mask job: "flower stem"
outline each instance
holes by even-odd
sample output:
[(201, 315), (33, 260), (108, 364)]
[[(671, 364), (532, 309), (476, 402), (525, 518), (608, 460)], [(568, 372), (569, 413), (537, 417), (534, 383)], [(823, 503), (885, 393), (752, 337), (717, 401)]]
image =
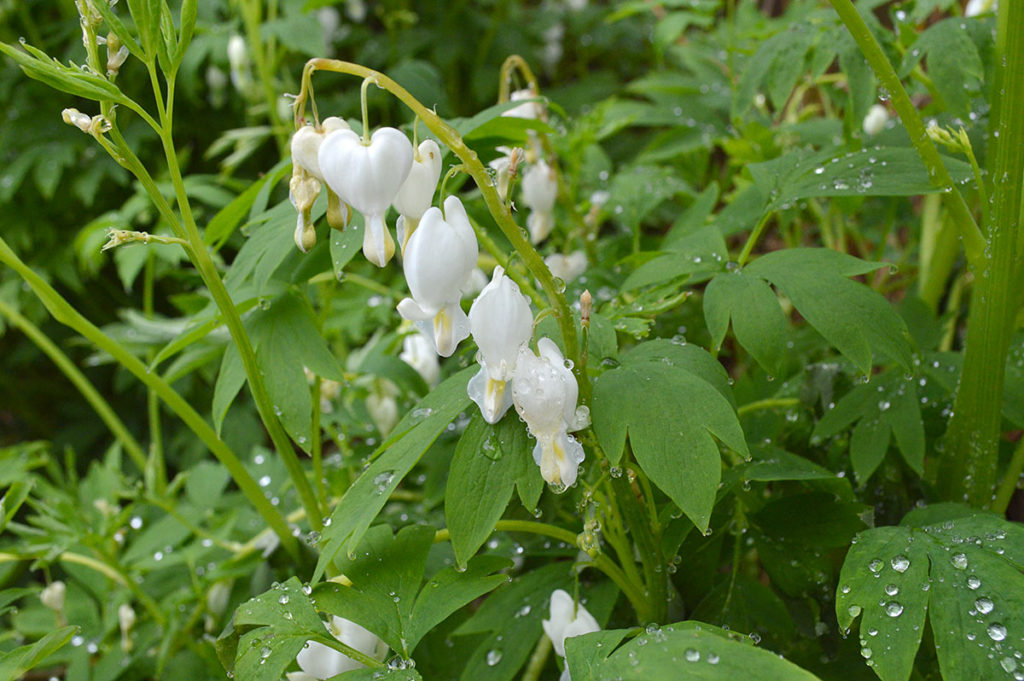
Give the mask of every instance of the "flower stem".
[(0, 298), (0, 315), (5, 317), (46, 354), (78, 390), (124, 448), (126, 452), (143, 473), (147, 468), (147, 460), (143, 449), (105, 399), (95, 388), (88, 379), (74, 364), (61, 349), (30, 321), (6, 303)]
[(890, 93), (892, 105), (899, 115), (913, 144), (926, 168), (933, 185), (943, 190), (947, 198), (948, 207), (954, 218), (963, 240), (968, 262), (975, 267), (979, 266), (985, 245), (983, 236), (961, 193), (949, 174), (936, 147), (927, 134), (921, 116), (914, 106), (899, 77), (872, 33), (850, 0), (829, 0), (833, 7), (849, 31), (883, 87)]

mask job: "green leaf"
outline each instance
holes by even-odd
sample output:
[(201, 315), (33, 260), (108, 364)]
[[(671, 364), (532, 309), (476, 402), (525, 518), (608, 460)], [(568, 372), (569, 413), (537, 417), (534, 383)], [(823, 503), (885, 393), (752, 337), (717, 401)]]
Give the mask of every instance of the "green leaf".
[(971, 111), (970, 95), (980, 93), (985, 70), (978, 48), (965, 28), (963, 19), (951, 16), (928, 27), (907, 51), (900, 67), (901, 76), (909, 74), (922, 59), (927, 59), (928, 72), (936, 89), (953, 115), (966, 117)]
[(785, 317), (774, 293), (765, 281), (739, 270), (719, 275), (710, 281), (705, 290), (703, 307), (714, 348), (721, 348), (731, 318), (736, 339), (769, 374), (778, 375), (782, 373), (788, 334)]
[(930, 620), (942, 676), (949, 681), (1007, 678), (1008, 670), (1017, 669), (1024, 644), (1024, 528), (987, 513), (953, 505), (942, 505), (907, 514), (900, 526), (878, 528), (859, 533), (844, 562), (837, 591), (836, 610), (839, 625), (846, 631), (861, 614), (860, 637), (863, 652), (882, 681), (906, 681), (911, 675), (927, 615)]
[[(747, 166), (757, 185), (771, 200), (771, 209), (782, 208), (802, 198), (845, 196), (910, 196), (937, 192), (941, 189), (932, 184), (927, 171), (916, 151), (909, 147), (889, 147), (861, 150), (834, 156), (834, 150), (827, 150), (801, 159), (798, 155), (789, 154), (773, 160)], [(973, 177), (970, 165), (957, 159), (943, 156), (943, 161), (956, 183), (964, 183)]]
[(746, 273), (769, 281), (788, 297), (799, 312), (813, 327), (865, 374), (870, 374), (873, 353), (881, 353), (909, 370), (911, 362), (909, 335), (905, 324), (885, 298), (866, 286), (845, 278), (872, 271), (883, 265), (861, 261), (856, 258), (827, 249), (796, 248), (772, 252), (761, 257), (746, 268)]
[(212, 418), (215, 429), (219, 435), (228, 410), (237, 395), (246, 382), (245, 370), (236, 346), (231, 342), (225, 348), (215, 386), (212, 401)]
[(74, 66), (66, 66), (51, 58), (43, 52), (28, 45), (22, 45), (31, 55), (0, 41), (0, 51), (14, 59), (29, 77), (44, 83), (58, 90), (77, 96), (97, 101), (110, 101), (127, 106), (134, 104), (112, 83), (101, 76)]
[(52, 654), (64, 646), (79, 629), (75, 625), (60, 628), (48, 633), (33, 644), (21, 646), (5, 653), (0, 653), (0, 678), (9, 679), (17, 679), (46, 660)]
[(781, 111), (804, 68), (805, 56), (812, 44), (815, 33), (813, 28), (804, 24), (795, 24), (785, 30), (763, 41), (750, 59), (741, 77), (733, 103), (733, 117), (743, 116), (753, 105), (758, 90), (765, 89), (775, 108)]
[(272, 169), (251, 185), (217, 213), (208, 223), (203, 235), (205, 243), (213, 246), (217, 251), (237, 228), (253, 206), (256, 199), (266, 186), (274, 186), (291, 170), (290, 161), (282, 160)]
[(720, 271), (728, 255), (728, 250), (720, 231), (712, 225), (678, 238), (674, 241), (669, 252), (656, 257), (640, 266), (626, 278), (621, 287), (625, 291), (633, 290), (646, 286), (666, 282), (688, 274), (704, 273), (704, 277), (695, 279), (703, 280), (711, 273)]
[(362, 234), (363, 218), (357, 213), (352, 218), (349, 224), (344, 231), (331, 230), (329, 240), (332, 267), (336, 278), (341, 280), (346, 266), (361, 250), (363, 238)]
[(517, 466), (514, 452), (505, 453), (494, 427), (486, 423), (480, 413), (476, 413), (460, 439), (452, 459), (445, 495), (445, 517), (457, 563), (463, 567), (491, 533), (504, 512), (512, 494)]
[[(756, 679), (760, 681), (815, 681), (818, 677), (771, 652), (729, 636), (727, 632), (699, 622), (680, 622), (642, 633), (611, 652), (617, 632), (598, 632), (566, 640), (567, 661), (574, 681), (596, 681), (613, 678), (621, 681), (682, 678), (706, 681), (734, 681), (738, 679)], [(599, 645), (604, 653), (595, 652)]]
[(331, 516), (331, 524), (324, 529), (322, 548), (314, 574), (313, 581), (319, 580), (328, 564), (345, 548), (350, 556), (355, 547), (387, 501), (390, 495), (446, 427), (470, 403), (466, 390), (469, 379), (478, 369), (472, 366), (445, 380), (424, 399), (396, 425), (393, 436), (383, 445), (380, 454), (350, 487)]
[(494, 591), (471, 617), (454, 631), (455, 635), (486, 634), (465, 664), (461, 677), (462, 681), (485, 679), (489, 681), (511, 681), (528, 658), (542, 632), (541, 621), (549, 616), (550, 594), (558, 588), (572, 590), (573, 578), (567, 563), (551, 563), (517, 576), (510, 584)]
[(721, 476), (721, 463), (717, 438), (741, 455), (748, 456), (745, 439), (732, 405), (716, 388), (699, 376), (671, 362), (640, 361), (626, 364), (599, 377), (595, 383), (591, 408), (595, 434), (610, 461), (615, 465), (621, 459), (627, 434), (637, 461), (651, 480), (670, 497), (702, 532), (707, 529)]
[(625, 169), (617, 174), (612, 183), (606, 209), (613, 212), (615, 220), (631, 230), (638, 229), (643, 219), (663, 202), (680, 194), (692, 194), (694, 190), (672, 169), (667, 167), (642, 165)]

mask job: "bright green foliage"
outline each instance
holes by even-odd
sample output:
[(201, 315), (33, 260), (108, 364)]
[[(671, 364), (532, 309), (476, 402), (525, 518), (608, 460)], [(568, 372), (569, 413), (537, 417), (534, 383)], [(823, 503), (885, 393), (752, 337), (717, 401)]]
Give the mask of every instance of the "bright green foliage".
[(836, 613), (840, 626), (847, 630), (860, 614), (861, 653), (883, 681), (909, 679), (928, 615), (943, 678), (952, 681), (986, 678), (1001, 678), (1017, 669), (1024, 644), (1024, 573), (1024, 528), (992, 515), (953, 505), (938, 505), (909, 513), (899, 527), (876, 528), (859, 534), (844, 563), (836, 599)]

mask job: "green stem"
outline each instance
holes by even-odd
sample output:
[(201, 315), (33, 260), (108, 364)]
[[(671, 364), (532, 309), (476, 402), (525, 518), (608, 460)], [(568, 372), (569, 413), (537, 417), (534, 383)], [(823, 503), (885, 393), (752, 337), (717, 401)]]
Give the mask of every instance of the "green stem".
[[(242, 13), (249, 50), (255, 64), (267, 110), (267, 117), (270, 122), (279, 153), (283, 154), (287, 148), (287, 137), (285, 127), (278, 114), (277, 107), (277, 96), (273, 82), (272, 56), (275, 49), (273, 37), (263, 41), (260, 28), (263, 23), (261, 8), (263, 0), (245, 0), (242, 5)], [(269, 0), (267, 22), (276, 19), (276, 0)]]
[(948, 208), (952, 214), (963, 239), (968, 262), (975, 266), (980, 264), (985, 245), (983, 237), (962, 195), (949, 174), (936, 147), (928, 135), (920, 115), (914, 106), (899, 77), (872, 33), (850, 0), (829, 0), (833, 7), (849, 31), (883, 87), (890, 93), (892, 105), (899, 115), (915, 148), (928, 171), (932, 184), (943, 190), (947, 198)]
[(639, 621), (643, 623), (664, 621), (667, 613), (667, 574), (660, 544), (650, 526), (643, 504), (637, 497), (626, 475), (610, 479), (616, 498), (622, 505), (622, 511), (626, 525), (630, 531), (641, 560), (645, 584), (643, 607), (636, 612)]
[(142, 472), (146, 470), (147, 462), (144, 450), (100, 393), (95, 389), (89, 380), (55, 344), (36, 326), (12, 307), (0, 300), (0, 315), (7, 317), (10, 322), (21, 331), (46, 354), (77, 389), (109, 429)]
[[(147, 392), (147, 413), (150, 437), (149, 458), (147, 465), (147, 479), (151, 479), (151, 487), (157, 495), (163, 495), (166, 489), (167, 479), (166, 467), (164, 459), (159, 399), (154, 390), (150, 388)], [(147, 255), (144, 272), (143, 311), (147, 318), (153, 318), (154, 304), (155, 256), (151, 250)], [(151, 349), (146, 354), (147, 364), (151, 366), (155, 351)]]
[(69, 327), (106, 352), (157, 394), (166, 405), (192, 430), (229, 472), (241, 491), (279, 536), (284, 547), (294, 556), (298, 556), (298, 545), (282, 515), (268, 500), (259, 486), (234, 453), (219, 437), (199, 413), (156, 373), (149, 371), (145, 364), (87, 320), (12, 251), (0, 236), (0, 262), (12, 268), (22, 277), (57, 321)]
[(749, 236), (740, 254), (737, 259), (737, 263), (742, 267), (746, 263), (750, 256), (754, 247), (765, 229), (769, 220), (773, 213), (768, 210), (762, 217)]
[(986, 225), (986, 246), (980, 263), (975, 268), (974, 290), (968, 319), (964, 363), (939, 468), (938, 488), (944, 499), (967, 502), (978, 507), (992, 505), (998, 465), (1005, 363), (1020, 301), (1018, 251), (1024, 243), (1024, 232), (1021, 228), (1021, 189), (1024, 176), (1024, 156), (1019, 152), (1024, 144), (1024, 120), (1019, 105), (1024, 99), (1024, 7), (1021, 2), (1000, 3), (995, 58), (994, 99), (990, 121), (990, 176), (993, 180), (991, 207)]
[(991, 510), (999, 514), (1004, 514), (1017, 487), (1024, 469), (1024, 438), (1022, 438), (1015, 449), (1002, 481), (999, 486), (992, 504)]
[(344, 73), (365, 78), (373, 77), (377, 85), (394, 95), (422, 120), (429, 130), (461, 160), (467, 172), (475, 181), (493, 218), (514, 249), (518, 252), (528, 270), (540, 283), (554, 309), (562, 337), (566, 356), (574, 360), (576, 377), (579, 382), (589, 381), (588, 377), (579, 373), (579, 346), (575, 324), (568, 302), (556, 285), (553, 276), (540, 255), (528, 240), (507, 209), (492, 182), (487, 170), (475, 152), (465, 144), (458, 132), (394, 81), (383, 74), (358, 64), (330, 59), (313, 59), (308, 61), (304, 70), (301, 89), (296, 101), (297, 118), (301, 118), (310, 87), (312, 74), (317, 70)]
[(744, 404), (738, 407), (737, 414), (741, 416), (754, 411), (782, 408), (786, 408), (801, 405), (801, 400), (797, 398), (770, 398)]
[(538, 681), (542, 673), (553, 648), (550, 638), (545, 635), (539, 639), (530, 657), (526, 668), (523, 674), (521, 681)]

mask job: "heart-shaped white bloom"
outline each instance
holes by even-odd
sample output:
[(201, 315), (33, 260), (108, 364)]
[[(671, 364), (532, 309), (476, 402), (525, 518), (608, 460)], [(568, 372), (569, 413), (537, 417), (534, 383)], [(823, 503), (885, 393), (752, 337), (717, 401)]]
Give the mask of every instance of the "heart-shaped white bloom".
[(542, 477), (560, 492), (575, 483), (579, 465), (584, 459), (584, 451), (579, 442), (567, 434), (587, 426), (588, 418), (584, 408), (577, 409), (578, 385), (574, 376), (566, 364), (561, 352), (551, 339), (543, 338), (538, 341), (539, 357), (526, 346), (521, 348), (512, 377), (512, 391), (515, 407), (537, 441), (533, 453), (534, 460), (540, 467)]
[[(364, 668), (363, 664), (352, 659), (342, 653), (315, 641), (309, 641), (297, 656), (297, 662), (302, 671), (315, 679), (324, 680), (348, 671)], [(339, 641), (376, 659), (382, 659), (386, 653), (387, 647), (376, 635), (357, 624), (341, 617), (334, 616), (329, 624), (325, 625), (330, 633)]]
[(419, 144), (415, 152), (408, 177), (400, 188), (393, 202), (394, 208), (404, 217), (418, 220), (431, 205), (441, 171), (441, 152), (438, 144), (433, 140), (428, 139)]
[(555, 651), (560, 657), (565, 657), (565, 639), (598, 631), (600, 627), (596, 620), (586, 609), (582, 604), (577, 605), (570, 594), (563, 590), (559, 589), (552, 592), (550, 604), (550, 618), (542, 621), (543, 629), (550, 640)]
[(505, 275), (501, 266), (495, 268), (491, 282), (487, 284), (473, 303), (469, 313), (471, 333), (479, 348), (480, 371), (470, 381), (467, 388), (469, 396), (479, 406), (486, 422), (494, 424), (502, 418), (512, 403), (512, 395), (508, 387), (520, 350), (531, 339), (533, 318), (528, 299), (521, 293), (517, 284)]
[(527, 226), (531, 235), (531, 241), (535, 244), (540, 242), (549, 235), (554, 225), (553, 210), (558, 191), (557, 178), (552, 168), (545, 161), (541, 160), (528, 168), (523, 175), (522, 184), (522, 192), (523, 202), (531, 211), (527, 219)]
[(338, 130), (327, 135), (318, 150), (318, 163), (325, 182), (345, 202), (363, 214), (366, 222), (363, 246), (364, 255), (372, 262), (383, 267), (394, 253), (394, 243), (384, 220), (386, 212), (410, 172), (413, 155), (412, 145), (402, 132), (394, 128), (384, 127), (374, 132), (369, 143), (364, 145), (360, 136), (351, 130)]
[(478, 249), (476, 238), (463, 205), (457, 197), (449, 195), (444, 204), (444, 214), (436, 207), (429, 208), (422, 216), (419, 226), (408, 241), (403, 263), (407, 283), (412, 297), (403, 299), (397, 309), (404, 318), (413, 321), (441, 356), (450, 356), (459, 342), (469, 335), (469, 320), (460, 307), (461, 290), (476, 264)]
[(319, 130), (310, 125), (303, 126), (293, 134), (291, 145), (292, 162), (298, 165), (311, 175), (319, 180), (324, 181), (319, 164), (318, 155), (320, 146), (328, 134), (337, 130), (350, 129), (348, 123), (339, 117), (328, 117), (322, 122)]
[(871, 106), (863, 121), (863, 130), (868, 136), (873, 136), (881, 132), (885, 127), (889, 119), (888, 110), (882, 105), (876, 104)]
[(510, 102), (522, 101), (522, 104), (511, 108), (501, 114), (505, 117), (514, 117), (528, 119), (541, 119), (544, 115), (544, 106), (542, 102), (536, 101), (523, 101), (536, 99), (538, 95), (532, 88), (527, 88), (510, 93)]

